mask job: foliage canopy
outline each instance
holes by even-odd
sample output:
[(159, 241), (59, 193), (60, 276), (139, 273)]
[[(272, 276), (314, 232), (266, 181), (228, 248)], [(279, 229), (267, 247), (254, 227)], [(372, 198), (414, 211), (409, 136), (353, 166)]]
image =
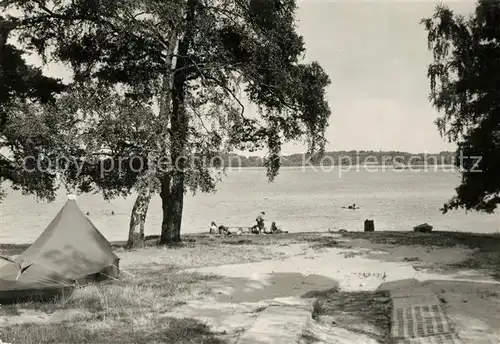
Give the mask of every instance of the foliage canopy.
[[(211, 156), (236, 149), (253, 150), (267, 148), (269, 152), (267, 163), (269, 179), (273, 179), (278, 172), (282, 142), (307, 138), (311, 154), (323, 151), (330, 109), (325, 99), (325, 90), (331, 81), (318, 63), (300, 63), (305, 50), (303, 39), (295, 30), (296, 1), (196, 0), (173, 0), (168, 2), (155, 0), (132, 1), (128, 0), (102, 1), (11, 1), (9, 6), (22, 12), (16, 19), (24, 50), (70, 66), (74, 77), (74, 89), (93, 90), (91, 94), (113, 96), (114, 100), (87, 101), (79, 98), (80, 104), (92, 104), (92, 111), (103, 113), (104, 104), (122, 109), (116, 102), (141, 103), (143, 118), (137, 120), (150, 130), (150, 139), (145, 147), (144, 138), (130, 137), (131, 127), (124, 128), (129, 134), (109, 135), (111, 131), (102, 130), (102, 123), (92, 128), (96, 137), (108, 142), (100, 148), (96, 139), (90, 152), (88, 142), (80, 147), (92, 154), (111, 145), (129, 145), (127, 154), (155, 155)], [(131, 172), (125, 176), (111, 176), (105, 183), (92, 162), (77, 179), (75, 173), (65, 176), (82, 191), (90, 191), (92, 185), (113, 194), (117, 190), (127, 191), (141, 175)], [(203, 166), (191, 165), (184, 170), (187, 187), (209, 191), (215, 187), (214, 179)], [(175, 109), (175, 101), (171, 94), (173, 84), (181, 75), (184, 81), (182, 104), (185, 116), (181, 124), (172, 113)], [(259, 116), (245, 116), (241, 97), (242, 93), (259, 108)], [(124, 154), (123, 150), (115, 150), (108, 159), (116, 159)], [(123, 125), (128, 119), (117, 115), (113, 120)]]
[(444, 115), (436, 122), (441, 133), (450, 140), (458, 143), (457, 162), (462, 171), (462, 184), (456, 189), (457, 195), (442, 208), (444, 212), (461, 207), (470, 210), (493, 212), (500, 202), (500, 61), (500, 1), (480, 0), (477, 5), (474, 14), (468, 16), (458, 15), (445, 6), (438, 6), (433, 16), (422, 21), (428, 33), (429, 50), (433, 52), (433, 61), (428, 68), (431, 90), (430, 98), (433, 104)]
[[(0, 16), (0, 148), (5, 153), (0, 154), (0, 182), (7, 181), (11, 182), (13, 187), (28, 193), (33, 193), (41, 197), (49, 197), (53, 194), (55, 175), (39, 170), (27, 172), (23, 165), (18, 163), (21, 157), (28, 156), (36, 156), (45, 152), (55, 145), (49, 132), (39, 132), (33, 127), (28, 128), (17, 125), (17, 130), (8, 129), (9, 123), (17, 120), (11, 116), (12, 112), (19, 113), (30, 110), (38, 104), (44, 104), (49, 106), (55, 102), (55, 95), (65, 90), (60, 80), (43, 76), (41, 69), (28, 65), (22, 56), (23, 51), (8, 42), (9, 37), (18, 24), (16, 20)], [(10, 152), (10, 156), (6, 156), (6, 150)], [(27, 135), (29, 130), (33, 135)]]

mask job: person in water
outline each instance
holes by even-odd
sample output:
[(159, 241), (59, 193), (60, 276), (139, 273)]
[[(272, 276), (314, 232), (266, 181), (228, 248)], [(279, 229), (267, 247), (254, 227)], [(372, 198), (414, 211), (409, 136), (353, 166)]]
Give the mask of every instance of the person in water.
[(357, 208), (355, 203), (353, 203), (353, 205), (348, 207), (348, 209), (354, 209), (352, 210), (358, 209), (360, 208)]
[(111, 211), (111, 215), (115, 215), (115, 212), (113, 211)]

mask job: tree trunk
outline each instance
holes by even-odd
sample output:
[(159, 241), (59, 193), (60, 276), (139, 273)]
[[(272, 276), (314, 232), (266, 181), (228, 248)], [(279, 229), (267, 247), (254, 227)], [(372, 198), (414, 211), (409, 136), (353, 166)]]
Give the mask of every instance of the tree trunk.
[[(170, 151), (173, 164), (172, 176), (168, 180), (168, 194), (170, 198), (167, 203), (162, 196), (164, 204), (164, 220), (162, 226), (162, 237), (160, 241), (161, 244), (175, 243), (181, 242), (181, 231), (184, 195), (185, 175), (187, 164), (186, 148), (189, 137), (189, 120), (185, 105), (185, 88), (187, 80), (187, 57), (193, 38), (193, 28), (191, 24), (194, 20), (196, 7), (199, 0), (188, 0), (187, 5), (186, 17), (187, 29), (185, 34), (179, 43), (171, 94), (172, 105), (171, 120), (171, 129), (172, 137)], [(165, 196), (167, 193), (167, 185), (165, 185)]]
[(140, 190), (135, 202), (132, 210), (129, 228), (129, 232), (127, 244), (126, 248), (135, 248), (144, 246), (144, 228), (148, 209), (152, 194), (151, 193), (150, 189), (146, 187), (142, 190)]
[(173, 238), (173, 242), (181, 242), (181, 236), (182, 216), (183, 212), (184, 190), (184, 176), (185, 175), (181, 174), (177, 177), (182, 179), (174, 180), (172, 187), (171, 216), (171, 225)]
[(182, 221), (184, 194), (184, 189), (186, 162), (186, 144), (188, 137), (188, 120), (184, 105), (184, 90), (185, 79), (181, 77), (176, 77), (174, 81), (173, 92), (173, 101), (171, 125), (172, 125), (173, 139), (171, 151), (172, 160), (174, 165), (171, 182), (169, 208), (167, 212), (169, 217), (167, 221), (169, 242), (176, 243), (182, 241), (180, 236)]
[[(170, 156), (169, 142), (173, 139), (170, 133), (169, 124), (171, 118), (173, 77), (171, 71), (174, 68), (173, 63), (173, 57), (178, 41), (178, 32), (174, 30), (168, 40), (167, 65), (168, 69), (163, 77), (162, 84), (162, 94), (160, 102), (160, 123), (165, 129), (161, 132), (165, 134), (160, 149), (164, 155), (162, 156)], [(160, 194), (162, 202), (162, 219), (161, 232), (159, 244), (164, 245), (174, 241), (174, 237), (173, 233), (170, 229), (172, 228), (171, 222), (172, 220), (171, 209), (171, 177), (168, 172), (163, 172), (163, 174), (159, 176), (161, 188)], [(162, 165), (162, 169), (166, 168)]]
[(171, 213), (172, 209), (171, 204), (172, 199), (171, 192), (171, 177), (166, 173), (161, 179), (161, 190), (160, 194), (162, 202), (162, 210), (163, 214), (160, 240), (159, 244), (162, 245), (168, 244), (174, 242), (174, 235), (172, 231), (172, 227), (171, 223), (172, 219)]

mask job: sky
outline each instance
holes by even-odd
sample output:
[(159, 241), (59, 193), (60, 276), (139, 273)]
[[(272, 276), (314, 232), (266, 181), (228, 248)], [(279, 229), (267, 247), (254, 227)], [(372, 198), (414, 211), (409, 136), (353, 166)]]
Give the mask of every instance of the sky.
[[(297, 15), (299, 33), (304, 36), (307, 51), (306, 56), (307, 61), (318, 61), (333, 81), (326, 92), (332, 113), (326, 135), (328, 142), (325, 150), (360, 150), (422, 152), (433, 153), (456, 148), (440, 136), (434, 121), (439, 115), (429, 102), (429, 82), (427, 78), (427, 67), (431, 60), (431, 54), (427, 49), (426, 31), (419, 22), (423, 17), (431, 16), (438, 1), (364, 1), (300, 0)], [(475, 2), (469, 1), (444, 1), (446, 5), (460, 13), (472, 13)], [(285, 144), (283, 154), (301, 153), (305, 151), (305, 146), (300, 144)], [(63, 77), (68, 73), (61, 68), (52, 66), (46, 69), (48, 75)], [(255, 113), (255, 107), (247, 106), (248, 115)]]
[[(433, 121), (440, 115), (432, 108), (428, 98), (430, 89), (427, 77), (427, 67), (431, 59), (431, 54), (427, 49), (427, 35), (419, 19), (431, 16), (438, 1), (310, 1), (304, 0), (299, 2), (298, 19), (298, 30), (305, 38), (308, 59), (319, 61), (333, 82), (328, 90), (328, 99), (332, 112), (326, 136), (329, 142), (326, 150), (395, 150), (411, 152), (437, 152), (456, 148), (441, 137)], [(445, 1), (446, 5), (460, 13), (471, 13), (474, 9), (474, 1)], [(286, 149), (294, 152), (304, 150), (293, 146)]]

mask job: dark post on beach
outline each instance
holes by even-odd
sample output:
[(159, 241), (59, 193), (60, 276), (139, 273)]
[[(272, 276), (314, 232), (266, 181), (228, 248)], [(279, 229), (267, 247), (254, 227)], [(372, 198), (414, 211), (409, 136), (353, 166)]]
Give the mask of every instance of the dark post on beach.
[(374, 220), (370, 220), (366, 219), (364, 223), (364, 231), (367, 232), (371, 232), (375, 231)]

